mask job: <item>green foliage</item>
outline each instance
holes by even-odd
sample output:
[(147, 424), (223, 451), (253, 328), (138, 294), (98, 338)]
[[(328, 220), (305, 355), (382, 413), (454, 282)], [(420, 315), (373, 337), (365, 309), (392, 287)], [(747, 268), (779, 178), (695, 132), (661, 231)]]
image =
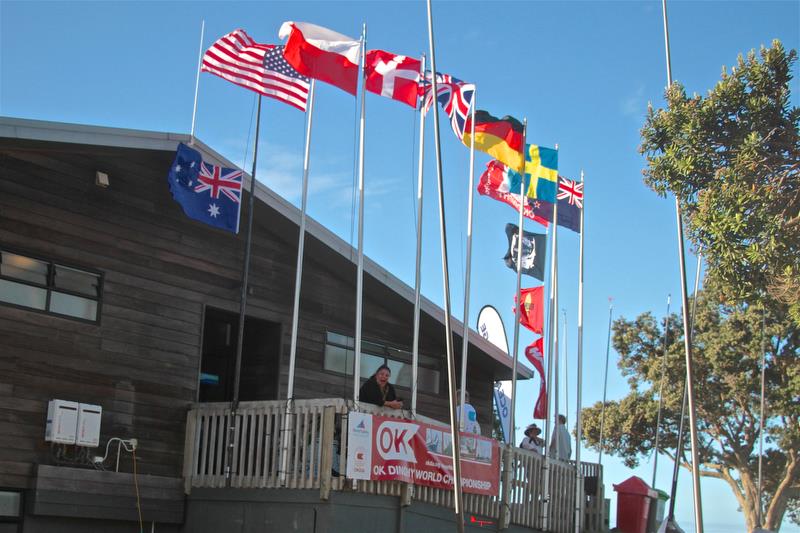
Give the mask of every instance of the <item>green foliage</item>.
[(800, 325), (800, 130), (800, 108), (790, 106), (790, 84), (797, 51), (787, 52), (777, 39), (772, 47), (750, 52), (746, 58), (741, 56), (730, 74), (723, 68), (721, 80), (706, 96), (687, 96), (683, 87), (677, 82), (666, 90), (667, 109), (649, 109), (642, 133), (641, 152), (646, 155), (648, 166), (643, 172), (646, 184), (661, 195), (671, 192), (679, 198), (685, 218), (689, 237), (704, 255), (710, 277), (719, 281), (723, 296), (734, 301), (755, 303), (775, 300), (785, 303), (796, 323)]
[[(794, 517), (800, 508), (800, 374), (800, 328), (787, 316), (785, 307), (777, 306), (766, 310), (745, 304), (727, 305), (719, 286), (713, 282), (698, 296), (693, 345), (693, 364), (701, 475), (723, 479), (729, 484), (743, 509), (750, 527), (755, 516), (759, 423), (761, 357), (763, 342), (766, 348), (766, 396), (768, 414), (764, 460), (765, 507), (778, 525), (785, 512)], [(629, 384), (629, 394), (620, 401), (608, 402), (606, 407), (603, 451), (620, 456), (630, 468), (653, 452), (662, 367), (665, 374), (659, 448), (672, 458), (675, 454), (685, 372), (685, 362), (681, 317), (672, 315), (664, 367), (664, 323), (659, 324), (649, 312), (631, 321), (621, 318), (613, 324), (613, 344), (620, 357), (618, 365)], [(583, 410), (585, 442), (596, 449), (599, 445), (601, 403)], [(682, 463), (687, 467), (689, 459), (687, 422)]]

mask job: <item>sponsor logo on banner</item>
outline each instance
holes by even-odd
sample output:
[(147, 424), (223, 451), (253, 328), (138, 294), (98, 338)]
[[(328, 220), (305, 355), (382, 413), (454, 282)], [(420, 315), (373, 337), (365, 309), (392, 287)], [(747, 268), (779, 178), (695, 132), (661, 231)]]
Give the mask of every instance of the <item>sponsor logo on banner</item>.
[(416, 457), (413, 449), (412, 440), (420, 427), (415, 424), (399, 422), (390, 419), (385, 421), (380, 424), (376, 432), (377, 449), (381, 457), (386, 460), (398, 460), (412, 463), (416, 463)]
[(369, 480), (371, 475), (372, 467), (372, 420), (371, 416), (361, 413), (351, 412), (349, 415), (349, 426), (347, 452), (347, 476), (352, 479), (358, 479)]
[[(392, 480), (447, 489), (453, 489), (452, 449), (451, 434), (446, 427), (375, 415), (351, 412), (349, 418), (347, 476), (353, 479)], [(462, 487), (465, 492), (497, 496), (499, 487), (500, 461), (499, 446), (496, 440), (461, 431), (459, 440), (461, 457)]]

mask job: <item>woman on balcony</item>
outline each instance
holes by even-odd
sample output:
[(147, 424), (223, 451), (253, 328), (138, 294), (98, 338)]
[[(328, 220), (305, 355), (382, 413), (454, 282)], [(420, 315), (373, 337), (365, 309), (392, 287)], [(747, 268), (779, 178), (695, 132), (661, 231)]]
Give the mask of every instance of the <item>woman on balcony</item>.
[(359, 393), (359, 401), (385, 407), (396, 409), (402, 409), (403, 404), (402, 400), (397, 399), (396, 393), (394, 388), (389, 382), (391, 371), (387, 365), (381, 365), (377, 370), (361, 387)]

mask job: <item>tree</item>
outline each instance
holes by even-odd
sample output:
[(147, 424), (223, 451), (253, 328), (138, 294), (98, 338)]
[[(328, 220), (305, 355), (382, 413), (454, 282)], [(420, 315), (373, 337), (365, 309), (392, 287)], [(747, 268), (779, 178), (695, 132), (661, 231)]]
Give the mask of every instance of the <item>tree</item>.
[(800, 130), (800, 108), (790, 106), (790, 84), (797, 51), (786, 52), (777, 39), (772, 47), (750, 52), (746, 59), (741, 56), (729, 75), (723, 67), (721, 79), (706, 97), (688, 96), (681, 84), (675, 83), (666, 91), (667, 108), (655, 110), (650, 107), (642, 133), (641, 153), (646, 155), (645, 183), (662, 196), (670, 191), (679, 198), (685, 218), (688, 236), (704, 255), (708, 276), (720, 280), (724, 296), (738, 302), (756, 303), (770, 298), (786, 303), (796, 323), (800, 325)]
[[(800, 507), (800, 341), (800, 328), (787, 316), (785, 306), (762, 310), (754, 306), (723, 304), (721, 290), (712, 284), (698, 296), (694, 341), (695, 397), (699, 439), (700, 475), (724, 480), (732, 490), (745, 516), (748, 531), (757, 526), (758, 492), (757, 488), (760, 388), (760, 368), (762, 339), (766, 345), (766, 397), (768, 412), (765, 430), (763, 524), (770, 530), (778, 530), (786, 512), (797, 524)], [(631, 322), (621, 317), (613, 325), (613, 345), (620, 357), (618, 365), (629, 384), (629, 394), (619, 401), (606, 402), (603, 452), (619, 455), (630, 468), (653, 451), (664, 346), (663, 329), (650, 313), (644, 313)], [(659, 437), (659, 450), (674, 460), (685, 373), (685, 361), (680, 317), (673, 315), (667, 344), (662, 421)], [(585, 442), (598, 449), (602, 403), (583, 409)], [(679, 458), (681, 465), (691, 471), (688, 437)]]

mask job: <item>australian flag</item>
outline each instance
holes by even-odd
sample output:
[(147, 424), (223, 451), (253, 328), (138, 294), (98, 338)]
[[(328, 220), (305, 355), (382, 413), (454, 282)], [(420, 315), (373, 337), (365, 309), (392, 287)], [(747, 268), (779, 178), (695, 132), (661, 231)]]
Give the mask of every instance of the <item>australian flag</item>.
[(242, 170), (225, 168), (204, 162), (200, 153), (180, 142), (176, 156), (168, 175), (168, 183), (173, 197), (181, 206), (184, 212), (188, 217), (215, 227), (238, 234), (240, 213), (243, 174)]

